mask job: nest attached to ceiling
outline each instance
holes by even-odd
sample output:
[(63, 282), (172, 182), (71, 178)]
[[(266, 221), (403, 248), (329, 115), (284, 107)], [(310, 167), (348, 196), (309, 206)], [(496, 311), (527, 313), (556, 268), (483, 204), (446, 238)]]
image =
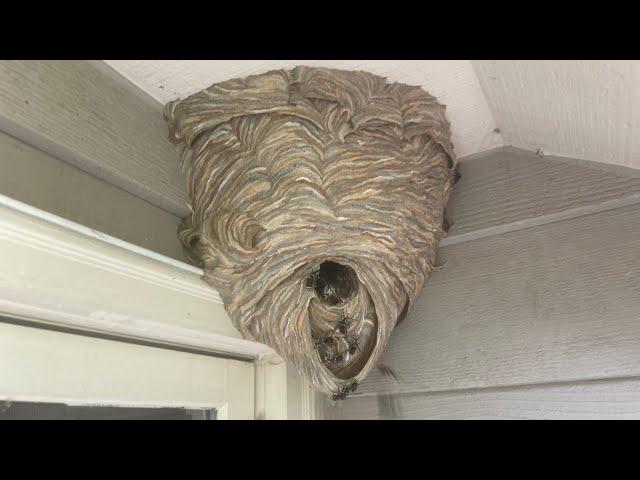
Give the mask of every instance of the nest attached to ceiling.
[(205, 280), (217, 289), (233, 322), (245, 338), (265, 343), (297, 368), (300, 373), (318, 389), (340, 400), (355, 388), (375, 365), (395, 326), (413, 305), (433, 267), (438, 243), (443, 234), (444, 210), (455, 179), (454, 154), (444, 107), (421, 88), (393, 83), (371, 73), (306, 67), (299, 67), (218, 83), (183, 100), (171, 102), (165, 106), (171, 141), (175, 144), (187, 175), (192, 214), (181, 223), (179, 235), (192, 260), (203, 267)]

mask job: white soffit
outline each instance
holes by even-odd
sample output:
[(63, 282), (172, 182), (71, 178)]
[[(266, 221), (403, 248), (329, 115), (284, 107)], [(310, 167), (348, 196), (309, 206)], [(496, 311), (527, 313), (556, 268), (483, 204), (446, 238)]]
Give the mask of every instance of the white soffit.
[(451, 123), (453, 140), (457, 157), (463, 157), (504, 145), (501, 134), (495, 131), (496, 125), (471, 62), (466, 60), (410, 61), (364, 61), (328, 61), (290, 60), (286, 61), (268, 60), (209, 60), (203, 61), (183, 60), (169, 61), (127, 60), (107, 60), (106, 63), (163, 105), (171, 100), (188, 96), (215, 83), (280, 68), (289, 68), (299, 65), (320, 66), (353, 70), (364, 70), (386, 77), (390, 80), (422, 87), (447, 106), (447, 115)]
[(534, 151), (541, 149), (543, 153), (640, 168), (640, 61), (472, 61), (497, 124), (503, 135), (506, 144)]

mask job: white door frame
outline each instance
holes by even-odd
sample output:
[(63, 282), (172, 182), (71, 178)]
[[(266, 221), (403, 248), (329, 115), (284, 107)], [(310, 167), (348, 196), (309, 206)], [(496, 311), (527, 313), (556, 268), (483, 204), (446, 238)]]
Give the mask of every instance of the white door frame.
[[(25, 320), (35, 325), (50, 325), (172, 347), (184, 348), (252, 361), (254, 372), (251, 380), (244, 376), (242, 382), (251, 382), (253, 418), (276, 419), (298, 418), (305, 419), (314, 418), (314, 395), (309, 387), (269, 348), (259, 343), (244, 340), (230, 322), (218, 294), (201, 279), (202, 270), (95, 231), (17, 201), (0, 195), (0, 316)], [(220, 389), (233, 397), (235, 389), (246, 397), (246, 386), (232, 383)], [(85, 340), (74, 339), (75, 344), (89, 345), (93, 342), (107, 341), (72, 335)], [(16, 335), (22, 335), (26, 327), (5, 326)], [(226, 362), (238, 362), (227, 358), (217, 358), (218, 369)], [(247, 418), (245, 413), (235, 416), (230, 406), (230, 418)], [(141, 352), (155, 348), (129, 345)], [(47, 331), (46, 335), (71, 335)], [(0, 375), (0, 389), (5, 386)]]
[(63, 403), (68, 405), (160, 408), (217, 409), (216, 419), (254, 419), (253, 379), (254, 367), (248, 362), (141, 345), (8, 323), (0, 323), (0, 400), (7, 402), (28, 402)]

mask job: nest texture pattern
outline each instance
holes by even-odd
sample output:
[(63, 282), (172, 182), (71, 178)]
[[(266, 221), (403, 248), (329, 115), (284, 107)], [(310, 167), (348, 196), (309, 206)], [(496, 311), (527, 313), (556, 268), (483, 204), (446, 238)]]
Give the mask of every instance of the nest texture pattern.
[(366, 72), (298, 67), (218, 83), (185, 99), (170, 102), (165, 108), (171, 139), (178, 151), (187, 179), (191, 215), (182, 222), (178, 234), (192, 261), (202, 266), (205, 280), (218, 290), (233, 323), (245, 338), (265, 343), (292, 364), (316, 389), (340, 399), (356, 388), (378, 360), (394, 327), (411, 308), (432, 270), (439, 241), (443, 234), (444, 210), (454, 182), (455, 158), (444, 106), (420, 87), (388, 82), (383, 78)]

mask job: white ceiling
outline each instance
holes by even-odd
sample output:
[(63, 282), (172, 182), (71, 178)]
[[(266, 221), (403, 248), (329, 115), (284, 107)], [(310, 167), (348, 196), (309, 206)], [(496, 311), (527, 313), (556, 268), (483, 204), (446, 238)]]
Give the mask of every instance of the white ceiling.
[(386, 77), (390, 80), (421, 86), (447, 106), (447, 115), (451, 123), (453, 140), (457, 155), (463, 157), (504, 145), (509, 145), (554, 155), (585, 159), (640, 168), (640, 62), (634, 61), (393, 61), (279, 61), (275, 60), (205, 61), (152, 61), (108, 60), (109, 65), (162, 104), (177, 98), (183, 98), (214, 83), (278, 68), (290, 68), (297, 65), (307, 65), (366, 70)]
[(474, 66), (493, 114), (507, 144), (530, 150), (541, 150), (547, 154), (583, 159), (640, 168), (640, 61), (473, 61)]
[(112, 67), (163, 104), (177, 98), (183, 98), (215, 83), (280, 68), (290, 68), (300, 65), (322, 66), (354, 70), (364, 70), (384, 76), (392, 81), (421, 86), (447, 106), (447, 114), (452, 126), (452, 134), (456, 155), (462, 157), (478, 152), (494, 148), (503, 144), (501, 135), (493, 132), (496, 126), (471, 63), (467, 61), (299, 61), (256, 60), (228, 61), (119, 61), (106, 61)]

